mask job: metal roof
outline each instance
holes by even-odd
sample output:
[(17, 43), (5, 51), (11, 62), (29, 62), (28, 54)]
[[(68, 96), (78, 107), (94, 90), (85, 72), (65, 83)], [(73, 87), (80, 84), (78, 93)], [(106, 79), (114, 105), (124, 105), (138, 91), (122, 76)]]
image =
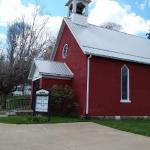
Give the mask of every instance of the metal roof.
[(71, 78), (73, 77), (73, 73), (72, 72), (66, 64), (61, 62), (50, 61), (35, 59), (33, 62), (32, 66), (31, 67), (30, 73), (28, 78), (30, 79), (34, 79), (33, 78), (36, 71), (37, 70), (39, 74), (39, 76), (49, 76), (58, 77)]
[(117, 31), (111, 30), (106, 29), (101, 27), (89, 24), (87, 25), (89, 26), (84, 26), (77, 24), (73, 23), (70, 18), (64, 18), (64, 20), (68, 26), (75, 38), (85, 55), (86, 54), (91, 54), (97, 56), (118, 59), (130, 61), (147, 64), (150, 64), (150, 40), (146, 39), (133, 35)]

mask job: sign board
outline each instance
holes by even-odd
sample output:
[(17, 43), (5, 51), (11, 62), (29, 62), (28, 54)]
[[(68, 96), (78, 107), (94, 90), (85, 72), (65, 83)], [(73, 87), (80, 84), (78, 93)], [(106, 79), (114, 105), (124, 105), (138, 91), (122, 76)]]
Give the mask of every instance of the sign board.
[(43, 90), (43, 89), (36, 92), (35, 107), (35, 112), (48, 112), (49, 110), (48, 106), (49, 108), (49, 91)]
[(48, 112), (48, 101), (49, 97), (47, 96), (36, 96), (36, 100), (35, 111), (38, 112)]

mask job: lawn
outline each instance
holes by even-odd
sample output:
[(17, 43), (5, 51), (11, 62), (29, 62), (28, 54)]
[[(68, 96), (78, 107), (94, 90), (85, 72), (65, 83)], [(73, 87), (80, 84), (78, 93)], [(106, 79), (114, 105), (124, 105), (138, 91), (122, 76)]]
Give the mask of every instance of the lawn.
[(0, 117), (0, 123), (13, 124), (36, 124), (51, 123), (67, 123), (82, 122), (86, 121), (86, 120), (78, 118), (79, 117), (60, 117), (58, 116), (52, 117), (49, 119), (48, 117), (40, 116), (36, 117), (28, 116), (11, 116), (7, 117)]
[(97, 119), (93, 121), (96, 123), (110, 127), (124, 131), (130, 132), (142, 135), (149, 136), (150, 138), (150, 119), (132, 119), (116, 120), (97, 120)]
[(54, 116), (50, 118), (50, 120), (49, 121), (47, 117), (39, 116), (40, 117), (35, 117), (29, 116), (31, 117), (23, 116), (12, 116), (8, 117), (0, 117), (0, 123), (15, 124), (33, 124), (50, 123), (66, 123), (83, 122), (94, 122), (98, 124), (104, 125), (110, 127), (124, 131), (130, 132), (142, 135), (149, 136), (150, 138), (150, 119), (134, 119), (114, 120), (96, 119), (87, 119), (89, 120), (79, 118), (77, 117), (64, 117)]

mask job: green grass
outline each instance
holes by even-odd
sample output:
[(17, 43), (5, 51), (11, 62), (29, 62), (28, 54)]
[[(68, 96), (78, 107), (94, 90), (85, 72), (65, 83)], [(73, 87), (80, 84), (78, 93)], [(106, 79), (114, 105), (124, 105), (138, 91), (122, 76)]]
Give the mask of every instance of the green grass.
[(41, 116), (36, 117), (28, 116), (10, 116), (8, 117), (0, 117), (0, 123), (15, 124), (34, 124), (51, 123), (66, 123), (83, 122), (93, 122), (110, 127), (124, 131), (130, 132), (150, 137), (150, 119), (135, 119), (117, 120), (93, 119), (87, 120), (76, 117), (65, 117), (53, 116), (49, 121), (47, 117)]
[(87, 121), (82, 119), (81, 119), (77, 117), (58, 117), (60, 116), (51, 117), (48, 121), (48, 117), (40, 116), (35, 117), (29, 116), (30, 117), (26, 116), (10, 116), (8, 117), (0, 117), (0, 123), (13, 124), (35, 124), (50, 123), (71, 123), (78, 122), (82, 122)]
[(99, 124), (103, 125), (117, 129), (128, 132), (130, 132), (142, 135), (149, 136), (150, 138), (150, 119), (126, 119), (122, 120), (94, 120), (94, 122)]
[(14, 117), (0, 117), (0, 123), (13, 124), (25, 124), (27, 121), (27, 117), (22, 117), (14, 116), (16, 117), (12, 116)]

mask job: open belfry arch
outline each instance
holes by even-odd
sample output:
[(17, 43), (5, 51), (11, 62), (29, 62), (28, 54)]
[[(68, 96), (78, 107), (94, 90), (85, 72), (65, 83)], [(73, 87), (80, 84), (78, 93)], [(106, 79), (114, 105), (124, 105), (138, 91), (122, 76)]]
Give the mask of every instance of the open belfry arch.
[(88, 4), (92, 1), (90, 0), (69, 0), (66, 4), (66, 5), (68, 8), (68, 16), (71, 16), (73, 14), (78, 14), (86, 16), (88, 16)]

